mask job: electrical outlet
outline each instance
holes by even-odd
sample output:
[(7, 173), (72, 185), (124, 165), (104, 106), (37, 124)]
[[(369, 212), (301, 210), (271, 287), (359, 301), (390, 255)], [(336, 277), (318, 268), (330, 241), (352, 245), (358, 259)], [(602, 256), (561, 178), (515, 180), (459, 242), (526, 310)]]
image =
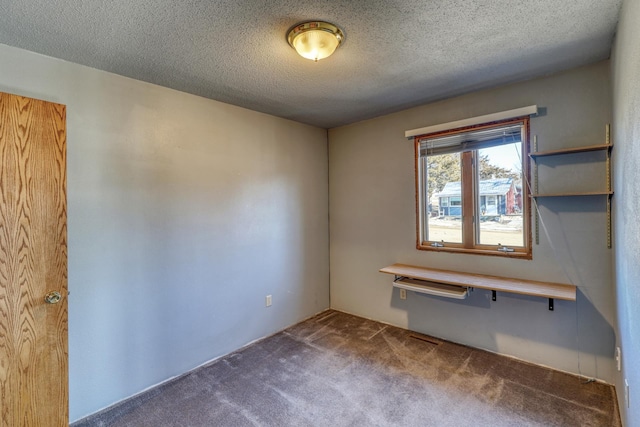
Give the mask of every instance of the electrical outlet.
[(621, 351), (620, 347), (616, 347), (615, 350), (615, 359), (618, 372), (619, 371), (621, 371)]
[(399, 289), (400, 293), (400, 299), (405, 300), (406, 300), (407, 296), (406, 291), (406, 289)]
[(629, 384), (627, 379), (625, 379), (625, 399), (626, 407), (629, 408), (630, 408), (630, 389)]
[(265, 305), (266, 307), (270, 307), (272, 304), (272, 295), (267, 295), (265, 299)]

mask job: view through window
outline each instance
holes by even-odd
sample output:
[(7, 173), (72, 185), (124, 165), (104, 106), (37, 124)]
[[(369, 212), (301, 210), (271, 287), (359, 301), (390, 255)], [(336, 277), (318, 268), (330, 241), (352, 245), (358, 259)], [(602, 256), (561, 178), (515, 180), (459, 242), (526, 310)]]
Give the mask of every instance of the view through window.
[(478, 126), (471, 129), (421, 136), (416, 138), (419, 216), (418, 221), (418, 245), (419, 249), (494, 251), (513, 255), (530, 253), (529, 224), (527, 212), (528, 196), (526, 180), (528, 119), (521, 119), (495, 124)]

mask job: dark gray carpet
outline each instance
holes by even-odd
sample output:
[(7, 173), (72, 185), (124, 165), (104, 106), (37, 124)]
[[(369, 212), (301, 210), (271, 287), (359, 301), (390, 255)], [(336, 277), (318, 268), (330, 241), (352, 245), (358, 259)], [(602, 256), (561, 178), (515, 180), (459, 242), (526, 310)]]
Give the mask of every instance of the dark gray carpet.
[(620, 426), (614, 387), (599, 383), (586, 383), (580, 378), (479, 350), (439, 340), (340, 312), (329, 310), (273, 336), (107, 410), (76, 423), (72, 427), (97, 426), (191, 426), (332, 426), (563, 426)]

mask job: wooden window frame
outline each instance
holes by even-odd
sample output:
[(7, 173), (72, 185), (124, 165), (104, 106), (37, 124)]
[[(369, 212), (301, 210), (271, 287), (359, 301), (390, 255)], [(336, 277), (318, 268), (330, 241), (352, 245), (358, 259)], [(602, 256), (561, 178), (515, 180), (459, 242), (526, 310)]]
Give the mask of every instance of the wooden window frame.
[[(530, 164), (529, 160), (530, 138), (530, 118), (527, 116), (486, 123), (449, 130), (414, 136), (415, 174), (416, 224), (416, 246), (417, 250), (472, 254), (504, 257), (520, 259), (532, 259), (531, 204), (530, 192), (527, 184), (530, 180)], [(476, 192), (478, 187), (475, 182), (477, 174), (477, 159), (474, 154), (478, 150), (468, 151), (460, 151), (461, 156), (462, 190), (462, 243), (447, 242), (444, 246), (433, 247), (434, 241), (422, 241), (422, 223), (423, 219), (421, 198), (422, 178), (420, 163), (420, 140), (426, 137), (433, 138), (456, 134), (473, 130), (479, 130), (504, 126), (519, 123), (523, 125), (523, 136), (521, 157), (523, 178), (522, 189), (522, 196), (523, 233), (524, 245), (520, 247), (514, 247), (512, 252), (501, 252), (498, 245), (489, 245), (477, 243), (478, 231), (474, 225), (475, 220), (478, 216), (479, 207), (476, 203)], [(428, 215), (428, 211), (423, 214)]]

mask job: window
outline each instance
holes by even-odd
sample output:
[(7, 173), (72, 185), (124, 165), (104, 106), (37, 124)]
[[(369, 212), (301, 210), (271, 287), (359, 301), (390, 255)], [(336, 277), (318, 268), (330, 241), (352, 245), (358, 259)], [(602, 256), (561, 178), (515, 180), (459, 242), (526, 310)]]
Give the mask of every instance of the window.
[(418, 210), (417, 249), (485, 254), (524, 258), (531, 259), (531, 248), (528, 182), (528, 150), (529, 118), (525, 117), (430, 134), (415, 136), (416, 160), (416, 187)]

